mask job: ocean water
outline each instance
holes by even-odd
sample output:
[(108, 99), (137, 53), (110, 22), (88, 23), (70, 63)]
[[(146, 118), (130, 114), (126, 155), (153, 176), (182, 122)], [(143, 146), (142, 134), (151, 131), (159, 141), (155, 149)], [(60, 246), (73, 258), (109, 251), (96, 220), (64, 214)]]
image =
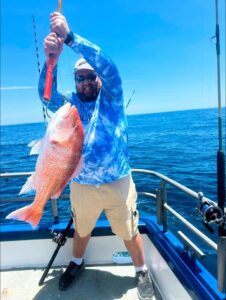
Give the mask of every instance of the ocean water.
[[(130, 163), (132, 168), (139, 168), (152, 170), (163, 174), (197, 192), (202, 191), (207, 198), (217, 201), (216, 162), (216, 155), (218, 148), (218, 130), (217, 109), (201, 109), (182, 111), (128, 116), (129, 132)], [(7, 126), (1, 126), (1, 159), (0, 163), (1, 173), (10, 172), (29, 172), (35, 169), (36, 156), (30, 156), (28, 144), (33, 140), (41, 138), (45, 131), (45, 123), (32, 123)], [(213, 226), (215, 233), (211, 235), (204, 227), (202, 223), (202, 218), (198, 212), (198, 204), (196, 200), (189, 197), (167, 184), (168, 198), (169, 204), (191, 222), (215, 241), (217, 228)], [(178, 229), (185, 232), (209, 256), (210, 272), (216, 273), (216, 256), (214, 251), (192, 234), (173, 217), (169, 217), (169, 226), (175, 233)], [(1, 200), (8, 198), (21, 198), (18, 194), (26, 178), (13, 178), (8, 180), (1, 179)], [(153, 177), (143, 176), (135, 174), (134, 177), (138, 191), (154, 192), (160, 185), (159, 180)], [(27, 203), (19, 203), (0, 201), (1, 216), (0, 223), (17, 223), (18, 221), (5, 220), (5, 216), (14, 209), (25, 205)], [(156, 210), (155, 200), (143, 196), (138, 198), (138, 207), (141, 214), (153, 214)], [(70, 206), (69, 201), (65, 200), (58, 203), (59, 214), (60, 220), (68, 220), (70, 215)], [(41, 222), (52, 219), (50, 202), (48, 203)], [(224, 139), (225, 137), (225, 119), (223, 119)], [(225, 108), (222, 114), (225, 118)], [(225, 147), (225, 138), (223, 143)]]

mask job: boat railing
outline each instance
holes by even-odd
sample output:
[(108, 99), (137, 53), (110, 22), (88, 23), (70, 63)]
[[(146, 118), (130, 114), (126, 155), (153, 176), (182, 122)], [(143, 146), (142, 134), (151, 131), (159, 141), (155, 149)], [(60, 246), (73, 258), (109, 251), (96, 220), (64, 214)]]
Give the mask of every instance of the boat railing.
[[(156, 189), (155, 193), (144, 192), (140, 192), (140, 194), (156, 199), (157, 213), (157, 220), (158, 224), (162, 226), (164, 232), (168, 231), (167, 211), (171, 214), (181, 222), (191, 231), (199, 238), (201, 239), (208, 245), (220, 254), (221, 260), (218, 264), (225, 266), (226, 264), (226, 256), (219, 251), (219, 245), (213, 241), (190, 222), (186, 220), (183, 216), (171, 207), (167, 202), (167, 184), (172, 186), (189, 196), (196, 199), (199, 203), (204, 202), (217, 206), (215, 202), (203, 196), (202, 192), (195, 192), (192, 190), (172, 179), (157, 172), (149, 170), (143, 169), (133, 169), (132, 172), (145, 175), (154, 177), (160, 179), (160, 188)], [(194, 259), (197, 257), (201, 258), (206, 255), (182, 232), (178, 231), (179, 236), (184, 245), (184, 250), (191, 253), (191, 258)], [(0, 178), (7, 180), (14, 177), (25, 177), (29, 176), (33, 174), (33, 172), (22, 172), (18, 173), (6, 173), (0, 174)], [(221, 268), (223, 274), (218, 274), (218, 284), (221, 288), (225, 289), (226, 284), (225, 280), (226, 276), (224, 268)], [(19, 201), (32, 201), (34, 197), (24, 197), (20, 198), (1, 198), (0, 202)], [(56, 201), (52, 201), (52, 209), (55, 222), (57, 222), (58, 218), (57, 204)], [(69, 199), (69, 194), (63, 194), (59, 199)]]
[[(195, 234), (211, 247), (217, 251), (217, 244), (214, 242), (188, 221), (180, 214), (173, 209), (167, 202), (167, 190), (166, 185), (167, 183), (175, 187), (183, 192), (199, 201), (201, 196), (203, 200), (214, 202), (213, 201), (205, 197), (200, 193), (197, 193), (181, 184), (159, 173), (153, 171), (142, 169), (133, 169), (132, 172), (135, 173), (139, 173), (147, 175), (156, 177), (161, 180), (160, 189), (157, 189), (155, 194), (147, 192), (142, 192), (138, 193), (149, 197), (156, 198), (157, 210), (157, 216), (158, 224), (163, 226), (163, 230), (165, 233), (168, 229), (167, 215), (166, 211), (170, 212), (173, 215)], [(27, 177), (33, 174), (33, 172), (19, 172), (17, 173), (6, 173), (0, 174), (0, 178), (7, 180), (14, 177)], [(183, 241), (184, 243), (186, 239), (186, 246), (192, 249), (196, 253), (200, 256), (204, 256), (201, 250), (197, 250), (197, 246), (193, 248), (193, 242), (188, 242), (188, 238), (185, 239), (183, 233), (178, 233)], [(15, 198), (1, 198), (0, 202), (25, 201), (31, 201), (35, 198), (31, 196)], [(56, 201), (52, 201), (52, 210), (55, 223), (58, 221), (58, 214), (57, 205)], [(69, 195), (65, 193), (60, 196), (61, 200), (65, 199), (69, 199)]]
[(157, 189), (155, 194), (149, 193), (141, 193), (148, 197), (155, 197), (157, 201), (156, 203), (157, 207), (157, 218), (158, 224), (163, 226), (163, 230), (165, 233), (168, 229), (167, 215), (166, 211), (170, 212), (173, 215), (195, 234), (211, 247), (217, 251), (217, 244), (214, 242), (188, 221), (180, 214), (170, 206), (167, 202), (167, 189), (166, 185), (167, 183), (199, 201), (202, 199), (202, 201), (206, 201), (212, 203), (216, 206), (216, 203), (206, 197), (205, 198), (201, 192), (197, 193), (174, 180), (157, 172), (143, 169), (133, 169), (132, 172), (137, 173), (145, 174), (151, 176), (156, 177), (161, 180), (160, 185), (160, 189)]
[[(201, 196), (203, 201), (204, 200), (216, 203), (211, 200), (205, 197), (199, 193), (197, 193), (174, 180), (157, 172), (143, 169), (133, 169), (132, 172), (135, 173), (139, 173), (147, 175), (156, 177), (161, 180), (160, 189), (155, 190), (155, 193), (143, 192), (137, 193), (148, 197), (155, 198), (157, 207), (157, 216), (158, 224), (163, 226), (163, 230), (165, 233), (168, 229), (167, 215), (166, 211), (170, 212), (173, 215), (179, 220), (188, 228), (211, 247), (215, 250), (217, 250), (217, 244), (215, 243), (188, 221), (180, 214), (173, 209), (167, 202), (167, 192), (166, 183), (167, 183), (173, 186), (199, 201)], [(16, 172), (14, 173), (4, 173), (0, 174), (1, 179), (9, 180), (9, 178), (27, 177), (33, 174), (33, 172)], [(24, 197), (6, 198), (1, 197), (0, 202), (14, 202), (33, 201), (34, 197), (32, 196), (28, 196)], [(58, 214), (56, 201), (52, 201), (52, 208), (54, 219), (57, 223)], [(60, 197), (61, 200), (69, 199), (69, 195), (67, 193), (63, 193)]]
[[(157, 209), (157, 220), (158, 224), (163, 226), (163, 230), (165, 233), (168, 229), (167, 216), (167, 211), (169, 212), (180, 221), (189, 229), (196, 235), (217, 252), (217, 273), (218, 289), (222, 292), (226, 292), (226, 238), (219, 235), (217, 240), (218, 244), (214, 242), (188, 221), (180, 214), (173, 209), (167, 202), (167, 184), (169, 184), (180, 190), (191, 197), (195, 198), (199, 202), (198, 205), (200, 209), (200, 213), (202, 213), (201, 206), (206, 203), (213, 212), (209, 223), (214, 223), (218, 225), (225, 224), (225, 211), (223, 212), (219, 211), (217, 203), (205, 197), (204, 197), (203, 193), (199, 192), (198, 193), (163, 175), (159, 173), (153, 171), (142, 169), (133, 169), (132, 171), (135, 173), (139, 173), (148, 175), (156, 177), (160, 179), (160, 188), (156, 190), (156, 195), (153, 195), (156, 199)], [(182, 232), (178, 230), (178, 234), (184, 245), (184, 251), (191, 251), (191, 258), (195, 260), (197, 256), (201, 258), (206, 255)], [(142, 193), (149, 197), (153, 197), (152, 193)], [(210, 230), (208, 222), (206, 222), (206, 227)]]

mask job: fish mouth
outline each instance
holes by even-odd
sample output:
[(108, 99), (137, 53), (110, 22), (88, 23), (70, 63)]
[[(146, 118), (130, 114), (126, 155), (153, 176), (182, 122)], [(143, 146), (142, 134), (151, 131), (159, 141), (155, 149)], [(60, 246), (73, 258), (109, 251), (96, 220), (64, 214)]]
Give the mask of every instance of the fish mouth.
[(70, 108), (68, 113), (66, 117), (72, 124), (72, 127), (75, 127), (77, 122), (78, 117), (78, 113), (76, 108), (73, 104)]

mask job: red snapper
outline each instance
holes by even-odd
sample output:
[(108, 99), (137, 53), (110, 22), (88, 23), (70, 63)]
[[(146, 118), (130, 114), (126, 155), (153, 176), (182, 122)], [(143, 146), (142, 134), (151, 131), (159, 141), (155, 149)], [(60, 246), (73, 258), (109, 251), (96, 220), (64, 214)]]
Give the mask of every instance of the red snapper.
[(57, 111), (57, 112), (53, 114), (48, 126), (47, 131), (43, 140), (35, 144), (31, 150), (31, 154), (39, 154), (36, 164), (35, 173), (28, 178), (26, 184), (21, 188), (20, 194), (26, 193), (31, 190), (35, 190), (36, 192), (35, 198), (32, 204), (12, 212), (5, 218), (10, 219), (16, 219), (30, 223), (34, 229), (39, 224), (43, 211), (48, 199), (55, 199), (59, 197), (69, 180), (79, 174), (82, 166), (82, 151), (84, 139), (84, 134), (83, 129), (77, 109), (68, 102)]

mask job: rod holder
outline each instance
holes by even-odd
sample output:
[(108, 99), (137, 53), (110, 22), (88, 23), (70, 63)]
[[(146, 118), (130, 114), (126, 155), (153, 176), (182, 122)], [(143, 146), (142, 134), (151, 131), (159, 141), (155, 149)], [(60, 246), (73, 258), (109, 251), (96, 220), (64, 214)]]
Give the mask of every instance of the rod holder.
[(218, 280), (218, 288), (222, 293), (226, 293), (226, 236), (218, 236), (218, 249), (217, 254), (218, 272), (217, 276)]
[(54, 219), (54, 224), (58, 224), (59, 222), (58, 210), (57, 203), (57, 199), (53, 199), (51, 200), (52, 202), (52, 212)]

